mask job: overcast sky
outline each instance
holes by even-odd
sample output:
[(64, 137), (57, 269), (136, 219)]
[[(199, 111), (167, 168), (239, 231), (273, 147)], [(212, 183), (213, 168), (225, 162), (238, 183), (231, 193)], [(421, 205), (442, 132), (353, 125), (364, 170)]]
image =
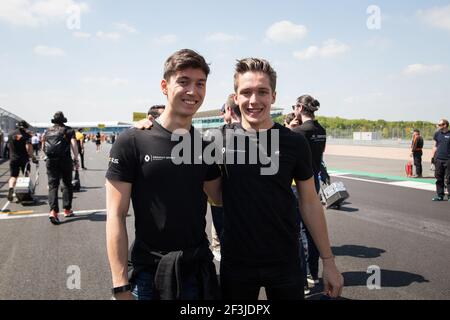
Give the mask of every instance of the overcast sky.
[(0, 0), (0, 107), (16, 114), (31, 122), (48, 122), (56, 110), (63, 110), (70, 121), (131, 121), (133, 112), (146, 112), (150, 105), (166, 103), (159, 87), (165, 58), (178, 49), (191, 48), (203, 55), (211, 65), (206, 98), (201, 110), (219, 108), (233, 88), (233, 68), (236, 59), (250, 56), (261, 57), (270, 61), (278, 72), (277, 101), (275, 106), (289, 108), (301, 94), (312, 94), (322, 103), (318, 115), (368, 119), (437, 121), (441, 117), (450, 117), (450, 1), (369, 1), (359, 0), (315, 1), (282, 0), (276, 1), (247, 0), (213, 1), (150, 1), (138, 0), (120, 1), (98, 0)]

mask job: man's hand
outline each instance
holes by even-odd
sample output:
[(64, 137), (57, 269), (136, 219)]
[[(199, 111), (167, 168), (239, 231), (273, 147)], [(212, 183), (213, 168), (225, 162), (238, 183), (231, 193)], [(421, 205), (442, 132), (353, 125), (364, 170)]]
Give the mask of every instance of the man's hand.
[(74, 159), (73, 162), (75, 169), (75, 170), (79, 170), (79, 163), (77, 159)]
[(332, 298), (336, 298), (341, 296), (342, 290), (344, 285), (344, 281), (343, 277), (335, 265), (334, 258), (323, 260), (323, 274), (324, 290), (324, 294)]
[(149, 115), (147, 119), (144, 119), (136, 123), (135, 123), (134, 127), (141, 130), (149, 130), (153, 126), (153, 122), (156, 120), (151, 116)]
[(133, 295), (130, 291), (128, 291), (124, 292), (118, 293), (113, 296), (114, 298), (114, 300), (135, 300), (135, 299)]

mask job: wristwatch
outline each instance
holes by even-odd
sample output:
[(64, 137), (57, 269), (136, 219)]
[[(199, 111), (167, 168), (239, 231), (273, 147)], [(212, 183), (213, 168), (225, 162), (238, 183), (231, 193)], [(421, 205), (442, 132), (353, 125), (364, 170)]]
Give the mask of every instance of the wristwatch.
[(130, 284), (128, 284), (126, 285), (112, 288), (112, 293), (113, 295), (124, 292), (131, 291), (132, 288)]

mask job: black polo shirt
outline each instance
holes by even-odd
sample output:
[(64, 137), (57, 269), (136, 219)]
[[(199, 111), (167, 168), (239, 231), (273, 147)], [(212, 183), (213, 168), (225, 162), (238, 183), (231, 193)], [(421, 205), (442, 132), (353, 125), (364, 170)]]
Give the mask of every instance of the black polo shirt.
[(440, 129), (435, 133), (434, 138), (435, 142), (436, 140), (436, 146), (437, 148), (435, 158), (441, 160), (450, 160), (450, 131), (446, 132), (448, 133), (443, 133)]
[[(291, 187), (293, 179), (304, 181), (310, 179), (313, 175), (310, 149), (307, 141), (303, 135), (295, 133), (276, 123), (268, 132), (267, 140), (272, 142), (263, 147), (267, 152), (268, 157), (279, 155), (279, 166), (277, 172), (271, 175), (262, 175), (261, 169), (269, 167), (269, 164), (264, 164), (260, 161), (252, 165), (249, 160), (250, 142), (242, 146), (225, 144), (225, 163), (222, 168), (223, 178), (224, 229), (221, 251), (223, 259), (235, 263), (260, 266), (283, 263), (298, 262), (299, 256), (299, 249), (297, 217), (299, 213), (296, 208), (295, 197), (292, 192)], [(241, 126), (236, 124), (223, 128), (236, 130), (236, 138), (242, 135), (243, 130)], [(258, 133), (248, 136), (248, 141), (252, 140), (261, 143), (261, 137)], [(246, 157), (246, 163), (242, 164), (237, 162), (238, 155)], [(235, 163), (229, 165), (230, 157), (234, 157)], [(279, 140), (276, 144), (276, 130), (279, 136)]]
[[(132, 184), (132, 192), (131, 196), (135, 217), (136, 240), (144, 242), (148, 248), (158, 251), (177, 251), (198, 246), (207, 238), (205, 233), (206, 223), (207, 197), (203, 190), (203, 182), (220, 178), (220, 168), (216, 165), (207, 165), (201, 160), (199, 164), (176, 164), (173, 162), (181, 157), (171, 155), (173, 148), (179, 145), (179, 141), (171, 141), (172, 133), (163, 128), (160, 124), (155, 122), (151, 130), (143, 130), (131, 129), (121, 134), (114, 144), (110, 153), (109, 168), (106, 175), (106, 179), (127, 182)], [(201, 138), (201, 134), (192, 127), (189, 133), (182, 138), (190, 139), (188, 145), (191, 150), (191, 159), (193, 163), (194, 157), (198, 159), (206, 145)], [(147, 255), (138, 249), (133, 251), (132, 261), (137, 264), (146, 262)], [(194, 148), (194, 135), (200, 142), (200, 148)], [(179, 155), (186, 155), (180, 151)]]

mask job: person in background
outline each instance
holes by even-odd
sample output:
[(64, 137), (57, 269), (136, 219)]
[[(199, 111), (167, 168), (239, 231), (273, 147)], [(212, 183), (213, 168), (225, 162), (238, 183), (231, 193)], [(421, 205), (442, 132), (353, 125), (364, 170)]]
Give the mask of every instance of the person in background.
[[(155, 105), (151, 107), (150, 108), (147, 113), (148, 117), (150, 117), (150, 116), (154, 119), (156, 119), (163, 113), (165, 109), (165, 105)], [(151, 121), (151, 118), (150, 119)]]
[[(74, 131), (71, 127), (64, 125), (67, 121), (62, 111), (58, 111), (54, 115), (52, 122), (55, 126), (48, 128), (43, 138), (44, 144), (43, 149), (47, 158), (46, 162), (48, 181), (49, 193), (48, 197), (50, 209), (49, 218), (50, 222), (55, 225), (60, 225), (59, 216), (58, 191), (61, 178), (63, 182), (63, 200), (64, 218), (74, 217), (75, 215), (72, 209), (73, 192), (72, 177), (72, 173), (74, 166), (78, 171), (78, 149)], [(71, 155), (71, 150), (73, 153), (73, 159)]]
[(9, 188), (7, 197), (8, 201), (13, 201), (14, 188), (16, 187), (17, 179), (20, 173), (26, 174), (27, 169), (28, 171), (27, 165), (31, 159), (34, 163), (38, 163), (33, 153), (33, 147), (31, 141), (31, 136), (28, 131), (29, 125), (27, 122), (22, 120), (16, 124), (16, 130), (10, 133), (8, 140), (10, 155), (10, 171)]
[[(439, 130), (435, 133), (434, 137), (435, 145), (433, 148), (432, 153), (434, 159), (435, 167), (436, 187), (436, 191), (437, 195), (431, 199), (434, 201), (444, 201), (445, 193), (445, 187), (447, 187), (447, 191), (449, 191), (450, 183), (450, 140), (449, 121), (445, 119), (441, 119), (438, 124)], [(447, 199), (450, 201), (450, 194)]]
[(413, 178), (422, 178), (422, 159), (423, 151), (422, 151), (424, 143), (423, 139), (420, 134), (420, 130), (416, 129), (413, 132), (413, 134), (411, 146), (411, 158), (412, 156), (414, 161), (414, 165), (416, 168), (416, 174)]
[[(312, 162), (316, 192), (319, 193), (320, 187), (320, 170), (326, 143), (326, 131), (315, 118), (315, 112), (320, 108), (320, 103), (310, 95), (303, 95), (297, 99), (297, 104), (293, 107), (297, 118), (301, 119), (302, 124), (292, 130), (295, 132), (304, 134), (309, 144), (312, 154)], [(320, 254), (318, 249), (309, 230), (302, 222), (301, 225), (305, 228), (305, 232), (307, 240), (307, 273), (310, 273), (307, 280), (312, 286), (319, 284), (319, 260)], [(304, 240), (299, 243), (303, 243)]]
[[(223, 235), (223, 207), (214, 205), (214, 204), (210, 202), (212, 218), (213, 222), (211, 228), (211, 235), (212, 241), (211, 246), (213, 250), (212, 251), (216, 260), (220, 262), (221, 260), (221, 243)], [(241, 123), (241, 113), (238, 105), (234, 101), (234, 94), (230, 94), (227, 99), (226, 103), (222, 107), (220, 111), (225, 124)]]
[(100, 132), (97, 132), (97, 133), (94, 138), (96, 146), (96, 152), (98, 153), (100, 150), (101, 145), (102, 141), (102, 138)]
[(287, 115), (286, 114), (284, 121), (284, 126), (292, 130), (293, 129), (297, 127), (301, 124), (295, 114), (296, 113), (291, 113)]
[(85, 137), (83, 133), (82, 134), (83, 129), (81, 128), (79, 128), (75, 136), (77, 142), (78, 152), (80, 156), (81, 162), (81, 166), (83, 170), (87, 170), (86, 169), (84, 161), (85, 145)]
[(37, 156), (38, 156), (39, 151), (40, 147), (40, 139), (36, 132), (32, 137), (31, 140), (32, 146), (36, 157)]

